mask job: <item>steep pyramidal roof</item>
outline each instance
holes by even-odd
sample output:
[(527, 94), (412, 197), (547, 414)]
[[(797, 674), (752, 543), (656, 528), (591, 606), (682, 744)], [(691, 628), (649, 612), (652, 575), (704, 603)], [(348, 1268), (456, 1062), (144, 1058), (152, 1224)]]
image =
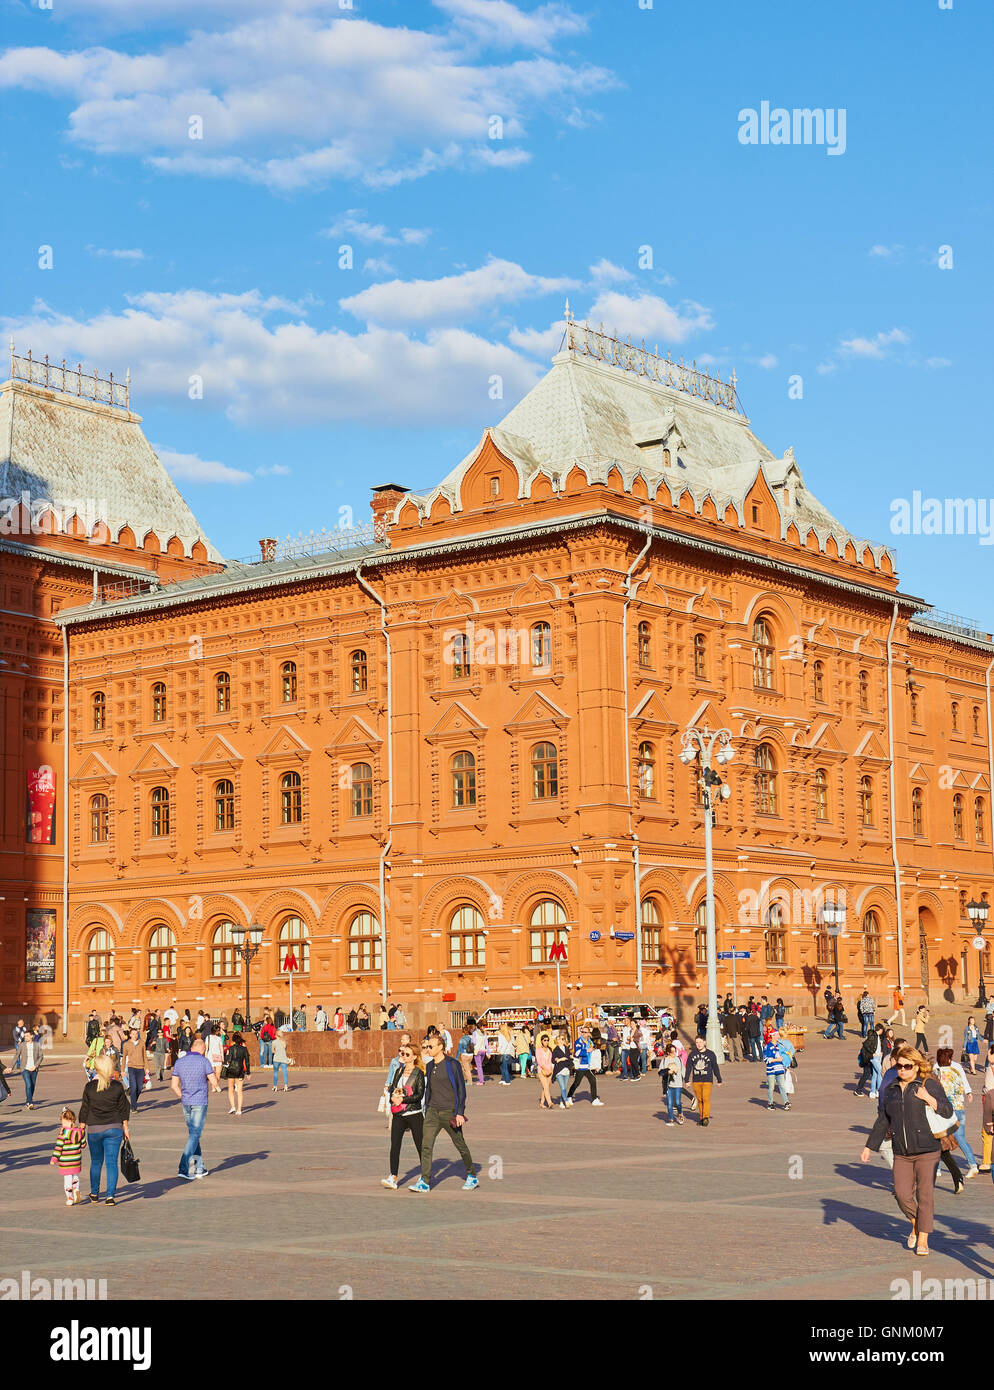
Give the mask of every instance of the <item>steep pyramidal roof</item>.
[(33, 503), (46, 499), (65, 511), (77, 504), (83, 523), (105, 522), (114, 541), (125, 526), (130, 527), (139, 545), (150, 530), (156, 533), (163, 549), (174, 534), (182, 541), (186, 554), (198, 539), (204, 543), (212, 560), (220, 558), (143, 433), (140, 416), (123, 407), (89, 399), (20, 379), (11, 379), (0, 385), (0, 499), (18, 499), (26, 492)]

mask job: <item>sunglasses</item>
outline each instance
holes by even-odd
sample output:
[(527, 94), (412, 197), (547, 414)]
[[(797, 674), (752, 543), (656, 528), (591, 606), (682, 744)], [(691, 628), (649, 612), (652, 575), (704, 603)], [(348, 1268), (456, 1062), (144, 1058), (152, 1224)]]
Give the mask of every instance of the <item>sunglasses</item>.
[(900, 1071), (903, 1070), (917, 1070), (916, 1064), (910, 1063), (895, 1063), (895, 1069)]

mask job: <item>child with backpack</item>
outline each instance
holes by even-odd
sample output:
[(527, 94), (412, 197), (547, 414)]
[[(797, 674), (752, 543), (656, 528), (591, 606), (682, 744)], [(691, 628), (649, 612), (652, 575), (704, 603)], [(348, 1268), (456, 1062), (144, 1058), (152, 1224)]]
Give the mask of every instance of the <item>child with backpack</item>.
[(85, 1126), (80, 1125), (75, 1113), (67, 1108), (62, 1112), (59, 1132), (50, 1161), (50, 1165), (57, 1165), (63, 1177), (66, 1205), (71, 1207), (79, 1203), (80, 1197), (79, 1182), (83, 1150), (86, 1145)]

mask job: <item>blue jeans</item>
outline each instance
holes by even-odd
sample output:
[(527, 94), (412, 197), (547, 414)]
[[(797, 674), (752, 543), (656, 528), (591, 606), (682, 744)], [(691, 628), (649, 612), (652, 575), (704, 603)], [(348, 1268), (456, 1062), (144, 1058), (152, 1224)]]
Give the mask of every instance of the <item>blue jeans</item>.
[(682, 1116), (682, 1086), (671, 1082), (664, 1092), (666, 1103), (668, 1120), (673, 1120), (674, 1114)]
[(33, 1104), (34, 1100), (35, 1089), (39, 1068), (32, 1070), (23, 1069), (22, 1074), (25, 1087), (25, 1104)]
[(505, 1082), (510, 1083), (511, 1079), (512, 1061), (511, 1055), (506, 1053), (501, 1053), (499, 1057), (499, 1061), (501, 1073), (501, 1079)]
[(750, 1060), (754, 1060), (758, 1061), (762, 1059), (761, 1040), (759, 1036), (750, 1036), (748, 1040), (749, 1052)]
[(259, 1039), (259, 1064), (261, 1068), (272, 1064), (272, 1043), (268, 1040)]
[(836, 1022), (832, 1021), (829, 1025), (825, 1032), (824, 1036), (826, 1039), (831, 1037), (833, 1030), (835, 1030), (835, 1035), (839, 1038), (844, 1040), (843, 1025), (840, 1021)]
[(875, 1055), (871, 1062), (871, 1066), (872, 1072), (870, 1085), (871, 1089), (871, 1096), (878, 1096), (882, 1082), (882, 1076), (881, 1055), (879, 1051)]
[(569, 1071), (564, 1069), (555, 1074), (554, 1080), (558, 1083), (561, 1093), (561, 1098), (564, 1105), (566, 1101), (570, 1075)]
[(772, 1106), (774, 1093), (774, 1088), (777, 1087), (784, 1104), (789, 1104), (789, 1097), (785, 1085), (785, 1074), (782, 1073), (773, 1075), (767, 1074), (768, 1104)]
[(101, 1168), (106, 1167), (106, 1197), (115, 1196), (119, 1174), (119, 1156), (124, 1137), (123, 1129), (114, 1128), (105, 1131), (87, 1134), (87, 1142), (90, 1153), (90, 1192), (96, 1195), (100, 1194)]
[(642, 1074), (647, 1074), (649, 1067), (649, 1057), (648, 1048), (640, 1048), (640, 1063)]
[(864, 1014), (862, 1021), (862, 1037), (866, 1037), (868, 1033), (874, 1029), (875, 1025), (875, 1014)]
[(138, 1108), (138, 1101), (144, 1085), (144, 1073), (134, 1068), (128, 1068), (127, 1073), (127, 1081), (131, 1106), (133, 1111)]
[(179, 1173), (184, 1176), (188, 1176), (191, 1160), (195, 1171), (205, 1170), (200, 1143), (200, 1138), (205, 1122), (208, 1108), (206, 1104), (188, 1105), (183, 1104), (183, 1111), (188, 1131), (188, 1139), (179, 1162)]
[(955, 1137), (970, 1167), (978, 1166), (972, 1149), (966, 1137), (966, 1130), (965, 1126), (966, 1114), (964, 1110), (958, 1110), (954, 1112), (959, 1125), (955, 1133)]
[(273, 1063), (273, 1084), (275, 1089), (278, 1084), (278, 1077), (281, 1070), (283, 1077), (283, 1083), (285, 1087), (288, 1086), (288, 1071), (286, 1063)]

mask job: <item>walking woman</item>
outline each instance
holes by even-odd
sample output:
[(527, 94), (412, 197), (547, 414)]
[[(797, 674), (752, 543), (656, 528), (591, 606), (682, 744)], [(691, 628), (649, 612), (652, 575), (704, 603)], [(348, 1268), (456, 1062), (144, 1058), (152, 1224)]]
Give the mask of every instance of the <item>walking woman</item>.
[(89, 1044), (86, 1056), (83, 1065), (88, 1080), (94, 1080), (96, 1076), (95, 1063), (98, 1056), (106, 1049), (106, 1031), (101, 1027), (99, 1032)]
[(922, 1257), (928, 1254), (928, 1237), (934, 1227), (934, 1189), (941, 1145), (929, 1124), (927, 1110), (952, 1122), (954, 1115), (953, 1107), (938, 1081), (931, 1073), (931, 1062), (917, 1049), (905, 1046), (897, 1051), (894, 1058), (897, 1080), (886, 1087), (876, 1122), (860, 1155), (862, 1163), (868, 1162), (872, 1153), (878, 1152), (889, 1131), (892, 1140), (894, 1155), (894, 1187), (896, 1202), (912, 1226), (906, 1245)]
[(572, 1099), (568, 1098), (568, 1085), (570, 1077), (570, 1064), (568, 1035), (564, 1032), (560, 1032), (556, 1038), (556, 1044), (552, 1052), (553, 1078), (559, 1087), (561, 1095), (560, 1109), (573, 1105)]
[(963, 1051), (966, 1057), (971, 1074), (976, 1074), (976, 1063), (979, 1056), (980, 1046), (980, 1035), (973, 1015), (968, 1017), (964, 1033)]
[(537, 1073), (540, 1081), (542, 1092), (540, 1103), (540, 1108), (554, 1109), (551, 1095), (551, 1084), (554, 1074), (553, 1053), (550, 1046), (550, 1038), (548, 1033), (541, 1033), (536, 1046), (536, 1059)]
[(467, 1085), (471, 1083), (474, 1051), (473, 1038), (473, 1030), (474, 1024), (472, 1020), (468, 1020), (463, 1026), (462, 1033), (457, 1044), (456, 1054), (461, 1066), (464, 1080)]
[(395, 1078), (390, 1097), (391, 1122), (390, 1135), (390, 1177), (381, 1180), (383, 1186), (397, 1191), (401, 1148), (404, 1134), (409, 1131), (415, 1144), (420, 1166), (424, 1122), (423, 1107), (425, 1088), (425, 1077), (422, 1059), (409, 1040), (398, 1052), (402, 1065)]
[(531, 1039), (525, 1027), (520, 1025), (514, 1032), (513, 1037), (514, 1053), (518, 1060), (520, 1075), (523, 1079), (527, 1076), (529, 1063), (531, 1059)]
[(984, 1072), (982, 1131), (981, 1135), (982, 1143), (982, 1161), (980, 1167), (980, 1172), (990, 1172), (992, 1165), (992, 1149), (994, 1149), (994, 1133), (990, 1127), (991, 1118), (994, 1107), (994, 1066), (989, 1058)]
[(930, 1014), (926, 1004), (921, 1004), (917, 1011), (913, 1023), (915, 1034), (915, 1048), (922, 1053), (927, 1053), (928, 1049), (927, 1040), (925, 1034), (925, 1029), (930, 1019)]
[(228, 1082), (229, 1114), (242, 1115), (244, 1079), (250, 1075), (250, 1055), (240, 1032), (235, 1032), (225, 1054)]
[(860, 1049), (858, 1060), (862, 1070), (859, 1082), (855, 1091), (856, 1096), (866, 1096), (866, 1088), (869, 1083), (869, 1095), (871, 1099), (877, 1098), (881, 1077), (881, 1033), (883, 1025), (880, 1025), (867, 1032)]
[(496, 1042), (501, 1074), (500, 1085), (511, 1085), (512, 1068), (515, 1055), (515, 1047), (512, 1032), (507, 1022), (502, 1022), (499, 1027)]
[(100, 1202), (101, 1168), (106, 1170), (106, 1205), (114, 1205), (119, 1171), (119, 1154), (124, 1139), (130, 1139), (129, 1128), (130, 1104), (124, 1086), (114, 1076), (114, 1061), (103, 1053), (95, 1059), (96, 1079), (88, 1082), (84, 1088), (79, 1114), (79, 1123), (86, 1127), (90, 1158), (90, 1181), (89, 1202)]
[(288, 1066), (290, 1060), (287, 1051), (285, 1039), (283, 1033), (278, 1033), (273, 1043), (273, 1093), (277, 1091), (278, 1076), (281, 1069), (283, 1074), (283, 1091), (286, 1092), (290, 1089), (288, 1083)]
[(666, 1046), (664, 1054), (660, 1061), (659, 1070), (667, 1111), (666, 1124), (671, 1126), (674, 1122), (681, 1126), (684, 1122), (682, 1110), (683, 1088), (683, 1065), (674, 1043), (670, 1042)]
[(131, 1112), (137, 1112), (139, 1098), (143, 1090), (148, 1062), (146, 1049), (138, 1028), (132, 1028), (125, 1040), (122, 1050), (122, 1075), (129, 1094)]
[(34, 1110), (34, 1097), (38, 1074), (42, 1060), (42, 1033), (40, 1027), (25, 1033), (21, 1046), (22, 1050), (22, 1073), (25, 1089), (26, 1109)]
[[(224, 1044), (220, 1024), (213, 1024), (206, 1040), (206, 1049), (205, 1054), (214, 1069), (215, 1081), (219, 1083), (221, 1070), (224, 1059)], [(260, 1040), (260, 1052), (264, 1051), (264, 1043)]]
[(937, 1048), (934, 1072), (948, 1099), (952, 1103), (957, 1125), (953, 1136), (968, 1162), (969, 1169), (965, 1176), (970, 1179), (980, 1172), (975, 1157), (966, 1135), (966, 1103), (972, 1101), (972, 1091), (962, 1066), (953, 1061), (953, 1048)]

